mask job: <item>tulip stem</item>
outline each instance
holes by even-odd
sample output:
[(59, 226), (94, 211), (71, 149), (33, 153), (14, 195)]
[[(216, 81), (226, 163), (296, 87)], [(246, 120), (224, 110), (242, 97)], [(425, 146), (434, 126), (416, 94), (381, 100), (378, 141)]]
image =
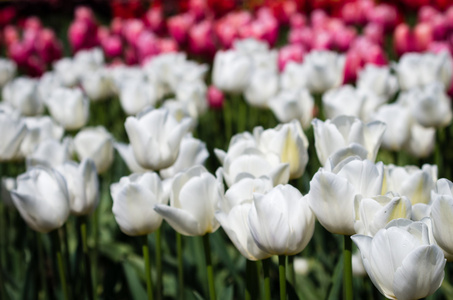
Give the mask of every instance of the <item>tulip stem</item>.
[(246, 300), (259, 299), (258, 291), (259, 289), (259, 283), (258, 270), (257, 263), (256, 261), (252, 261), (247, 259), (246, 262), (246, 289), (245, 298)]
[(266, 300), (270, 300), (271, 298), (270, 279), (269, 272), (271, 260), (271, 258), (266, 259), (262, 260), (262, 264), (264, 279), (264, 299)]
[(153, 298), (152, 284), (151, 275), (151, 269), (149, 253), (148, 239), (148, 235), (144, 235), (143, 237), (142, 235), (142, 250), (145, 263), (145, 270), (146, 278), (147, 290), (148, 300), (152, 300)]
[(39, 274), (42, 293), (43, 294), (39, 293), (39, 299), (47, 299), (48, 291), (47, 293), (46, 274), (44, 252), (42, 238), (41, 234), (37, 232), (35, 232), (35, 237), (37, 246), (38, 256), (38, 265), (41, 274)]
[(184, 299), (184, 280), (183, 265), (183, 261), (182, 240), (182, 236), (180, 233), (176, 232), (176, 241), (177, 253), (178, 273), (178, 288), (179, 286), (178, 293), (178, 297), (180, 300)]
[(66, 279), (65, 270), (64, 260), (62, 255), (61, 246), (61, 242), (58, 230), (55, 230), (51, 232), (53, 245), (57, 261), (60, 279), (62, 287), (63, 295), (65, 300), (70, 300), (69, 296), (68, 287)]
[(288, 259), (287, 270), (289, 274), (289, 281), (292, 285), (294, 288), (296, 285), (296, 279), (294, 265), (294, 256), (292, 255), (287, 257), (289, 258)]
[(344, 235), (344, 268), (343, 289), (344, 299), (347, 300), (352, 300), (353, 298), (353, 293), (352, 270), (352, 240), (350, 236), (348, 235)]
[(211, 251), (210, 247), (209, 234), (205, 234), (203, 237), (203, 243), (205, 255), (205, 257), (207, 272), (208, 281), (209, 293), (210, 300), (215, 300), (216, 298), (215, 288), (214, 281), (213, 267), (211, 257)]
[(81, 243), (83, 252), (85, 268), (85, 278), (87, 291), (88, 295), (88, 299), (93, 300), (94, 298), (92, 278), (91, 270), (91, 263), (90, 256), (88, 248), (87, 239), (87, 230), (86, 221), (85, 217), (79, 217), (77, 226), (79, 238), (79, 243)]
[(156, 247), (155, 252), (156, 250), (156, 269), (157, 273), (156, 292), (156, 297), (158, 300), (162, 299), (162, 278), (163, 274), (162, 265), (162, 248), (161, 227), (159, 227), (155, 232), (155, 237)]
[(279, 255), (279, 272), (280, 292), (280, 299), (282, 300), (286, 300), (286, 255)]

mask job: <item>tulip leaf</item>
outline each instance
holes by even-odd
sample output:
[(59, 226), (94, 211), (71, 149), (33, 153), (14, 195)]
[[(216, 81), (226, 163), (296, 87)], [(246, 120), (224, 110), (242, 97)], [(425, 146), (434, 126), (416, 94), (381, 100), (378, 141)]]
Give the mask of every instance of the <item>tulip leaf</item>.
[(341, 297), (341, 293), (343, 269), (343, 256), (340, 256), (337, 264), (334, 270), (334, 272), (332, 278), (332, 284), (329, 292), (328, 299), (331, 300), (340, 299)]
[(122, 264), (126, 280), (128, 284), (129, 290), (131, 294), (132, 298), (138, 300), (147, 298), (147, 294), (144, 288), (141, 283), (143, 282), (139, 277), (137, 273), (138, 273), (132, 263), (126, 260)]

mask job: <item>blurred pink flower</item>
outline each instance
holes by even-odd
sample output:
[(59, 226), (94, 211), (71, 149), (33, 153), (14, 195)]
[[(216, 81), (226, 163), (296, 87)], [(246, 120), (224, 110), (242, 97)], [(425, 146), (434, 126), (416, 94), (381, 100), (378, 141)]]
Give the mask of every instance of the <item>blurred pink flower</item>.
[(189, 31), (189, 46), (192, 53), (199, 54), (204, 54), (212, 58), (215, 53), (216, 47), (214, 42), (214, 38), (213, 23), (209, 20), (205, 20), (193, 26)]
[(281, 48), (278, 53), (278, 66), (280, 71), (283, 71), (288, 62), (293, 61), (299, 63), (303, 62), (304, 53), (305, 55), (305, 50), (303, 46), (302, 45), (294, 44), (290, 44)]
[(169, 18), (167, 21), (167, 25), (170, 36), (172, 36), (179, 45), (183, 44), (186, 42), (188, 34), (188, 30), (195, 24), (195, 20), (193, 15), (189, 13), (183, 13)]
[(107, 56), (111, 58), (121, 56), (122, 50), (122, 42), (120, 37), (116, 35), (111, 35), (101, 40), (101, 45), (106, 55)]
[(223, 107), (224, 99), (224, 95), (222, 91), (215, 86), (213, 85), (212, 85), (208, 87), (207, 94), (208, 103), (210, 108), (216, 109), (220, 109)]

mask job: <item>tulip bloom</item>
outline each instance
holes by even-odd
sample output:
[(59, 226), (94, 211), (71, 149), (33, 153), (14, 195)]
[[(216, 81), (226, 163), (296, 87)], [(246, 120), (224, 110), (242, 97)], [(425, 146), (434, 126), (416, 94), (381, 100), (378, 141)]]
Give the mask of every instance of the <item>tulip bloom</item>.
[(251, 232), (254, 240), (261, 250), (273, 255), (294, 255), (300, 253), (306, 246), (312, 237), (315, 225), (315, 216), (309, 206), (307, 199), (295, 188), (290, 185), (280, 185), (265, 194), (253, 193), (253, 203), (248, 216), (248, 220)]
[(67, 183), (71, 213), (77, 215), (87, 215), (93, 212), (97, 206), (99, 201), (99, 183), (95, 165), (91, 159), (85, 159), (79, 164), (73, 161), (69, 161), (56, 168), (64, 177)]
[(426, 297), (434, 293), (440, 286), (443, 280), (446, 261), (441, 249), (436, 245), (430, 244), (428, 228), (423, 222), (414, 222), (404, 219), (397, 219), (388, 224), (385, 228), (380, 230), (373, 238), (368, 236), (360, 235), (355, 235), (351, 238), (359, 248), (365, 268), (374, 285), (386, 298), (403, 300), (418, 299)]
[(136, 117), (128, 117), (125, 123), (125, 127), (137, 161), (143, 168), (158, 170), (166, 168), (172, 165), (176, 160), (179, 153), (180, 144), (182, 139), (187, 132), (191, 124), (191, 118), (185, 118), (179, 122), (165, 109), (155, 109), (144, 112)]
[(55, 170), (47, 167), (38, 166), (31, 169), (17, 178), (17, 187), (11, 191), (12, 198), (16, 207), (24, 220), (32, 229), (44, 233), (46, 233), (62, 226), (66, 221), (70, 212), (69, 195), (66, 182), (63, 176)]
[(437, 181), (436, 190), (432, 192), (432, 202), (430, 215), (432, 222), (432, 227), (433, 235), (436, 241), (437, 245), (439, 245), (443, 251), (446, 257), (449, 261), (453, 261), (453, 187), (453, 183), (447, 179), (441, 179)]
[(220, 203), (220, 210), (215, 213), (217, 219), (233, 243), (243, 256), (250, 260), (260, 260), (271, 256), (272, 255), (260, 249), (253, 239), (248, 221), (248, 215), (253, 203), (253, 193), (260, 193), (264, 194), (272, 189), (272, 181), (267, 177), (262, 177), (254, 179), (250, 178), (245, 178), (234, 184), (226, 191), (225, 195)]
[(351, 235), (355, 233), (354, 222), (354, 199), (359, 195), (365, 197), (369, 197), (379, 195), (382, 189), (383, 175), (383, 166), (382, 162), (375, 164), (367, 160), (363, 161), (354, 157), (350, 157), (338, 163), (336, 166), (329, 166), (335, 160), (330, 158), (330, 164), (326, 167), (319, 170), (314, 176), (310, 183), (310, 191), (308, 195), (308, 201), (312, 209), (322, 226), (332, 233), (347, 235)]
[(301, 124), (303, 129), (306, 130), (310, 127), (313, 118), (314, 108), (314, 100), (312, 96), (307, 89), (303, 88), (302, 89), (292, 90), (284, 90), (280, 92), (272, 98), (270, 99), (268, 104), (270, 108), (273, 112), (276, 117), (280, 122), (285, 123), (291, 122), (293, 119), (297, 119)]
[(386, 128), (385, 124), (382, 122), (372, 122), (365, 124), (357, 118), (346, 116), (338, 116), (336, 119), (323, 121), (316, 119), (312, 122), (314, 129), (316, 151), (320, 162), (323, 166), (326, 164), (329, 157), (336, 152), (353, 144), (358, 144), (364, 148), (367, 152), (367, 160), (374, 161), (381, 143), (382, 137)]
[(202, 236), (216, 231), (220, 225), (215, 218), (215, 211), (222, 196), (223, 190), (222, 184), (202, 166), (196, 166), (184, 172), (179, 173), (174, 179), (171, 190), (170, 199), (170, 206), (162, 204), (158, 204), (154, 206), (155, 211), (161, 215), (176, 231), (183, 235), (190, 236)]
[(138, 174), (133, 174), (127, 177), (122, 177), (119, 183), (115, 183), (111, 185), (110, 190), (113, 201), (113, 205), (112, 210), (116, 220), (122, 232), (130, 236), (145, 235), (153, 232), (159, 228), (163, 218), (153, 210), (154, 206), (159, 204), (166, 205), (168, 200), (163, 190), (163, 186), (159, 177), (156, 173), (149, 172)]
[(88, 158), (92, 159), (94, 161), (98, 173), (103, 173), (108, 170), (112, 163), (114, 158), (113, 137), (103, 126), (99, 126), (92, 128), (85, 128), (76, 135), (74, 139), (74, 146), (78, 156), (82, 160)]
[(19, 157), (19, 151), (21, 144), (27, 133), (27, 128), (25, 123), (20, 117), (15, 117), (7, 112), (0, 109), (0, 128), (2, 128), (2, 137), (0, 140), (0, 161), (8, 161)]
[(11, 60), (2, 58), (0, 58), (0, 88), (4, 86), (7, 82), (13, 79), (16, 72), (17, 67), (15, 63)]
[(5, 85), (2, 91), (2, 100), (9, 103), (21, 112), (21, 114), (30, 116), (35, 115), (41, 114), (44, 110), (44, 106), (37, 94), (37, 80), (25, 77), (19, 77)]

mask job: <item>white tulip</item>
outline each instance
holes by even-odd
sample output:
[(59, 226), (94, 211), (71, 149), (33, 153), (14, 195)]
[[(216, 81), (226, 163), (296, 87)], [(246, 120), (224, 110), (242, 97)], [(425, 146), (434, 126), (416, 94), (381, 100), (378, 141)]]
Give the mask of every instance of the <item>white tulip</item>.
[(215, 212), (223, 192), (223, 187), (219, 181), (202, 166), (194, 166), (188, 170), (178, 174), (173, 181), (170, 198), (170, 206), (159, 204), (154, 206), (154, 209), (178, 232), (184, 235), (191, 236), (202, 236), (208, 233), (214, 232), (218, 229), (219, 224), (215, 217)]
[(387, 225), (385, 229), (381, 229), (373, 238), (368, 236), (360, 235), (354, 235), (352, 238), (354, 242), (359, 248), (365, 268), (374, 285), (384, 296), (391, 299), (408, 300), (424, 298), (434, 293), (440, 286), (444, 277), (444, 269), (446, 261), (440, 248), (436, 245), (432, 245), (429, 240), (429, 233), (426, 224), (403, 219), (399, 219), (393, 221)]
[(94, 161), (98, 173), (103, 173), (108, 170), (113, 162), (114, 157), (113, 138), (111, 134), (102, 126), (96, 126), (98, 127), (85, 128), (77, 133), (74, 139), (74, 144), (75, 150), (80, 160), (90, 158)]
[(336, 117), (341, 115), (345, 115), (357, 117), (360, 117), (361, 115), (362, 108), (364, 104), (364, 98), (359, 95), (353, 86), (349, 85), (345, 85), (328, 91), (323, 94), (322, 99), (323, 106), (325, 113), (327, 119), (332, 119)]
[(263, 194), (271, 190), (273, 186), (271, 180), (266, 177), (253, 179), (251, 178), (245, 178), (234, 184), (226, 191), (225, 195), (220, 204), (220, 208), (215, 215), (220, 224), (233, 243), (243, 256), (250, 260), (260, 260), (271, 256), (272, 255), (261, 250), (254, 241), (250, 229), (248, 221), (248, 216), (253, 200), (253, 193), (257, 192)]
[(119, 92), (119, 98), (121, 106), (127, 115), (133, 115), (138, 113), (148, 106), (154, 106), (158, 101), (156, 87), (153, 85), (148, 83), (144, 80), (127, 80), (120, 85)]
[(252, 72), (253, 63), (250, 57), (246, 54), (240, 53), (234, 50), (229, 50), (225, 51), (218, 51), (215, 56), (213, 65), (212, 78), (214, 85), (224, 92), (240, 93), (245, 90), (249, 83)]
[(43, 116), (41, 117), (30, 117), (24, 119), (27, 129), (27, 133), (20, 147), (21, 152), (24, 157), (28, 156), (32, 154), (35, 148), (38, 144), (47, 139), (61, 140), (64, 133), (64, 129), (48, 116)]
[(27, 168), (39, 165), (55, 168), (63, 164), (71, 159), (70, 142), (68, 139), (65, 139), (61, 142), (57, 140), (53, 139), (45, 139), (38, 144), (34, 149), (31, 155), (27, 156), (26, 161)]
[(100, 69), (89, 72), (85, 72), (82, 74), (80, 82), (83, 89), (86, 94), (91, 101), (101, 101), (107, 99), (113, 95), (113, 82), (111, 76), (110, 71), (105, 68)]
[(115, 142), (114, 147), (118, 152), (127, 166), (131, 173), (142, 173), (150, 170), (144, 168), (139, 165), (135, 158), (132, 147), (130, 144), (120, 143)]
[(16, 64), (12, 60), (3, 58), (0, 58), (0, 88), (2, 88), (6, 83), (14, 78), (17, 68)]
[(393, 96), (397, 92), (398, 88), (398, 82), (396, 76), (391, 74), (389, 66), (377, 66), (373, 64), (368, 64), (359, 72), (357, 80), (357, 89), (369, 90), (373, 92), (377, 95), (382, 97), (387, 100)]
[(206, 94), (207, 88), (205, 82), (201, 80), (196, 80), (198, 81), (182, 82), (177, 85), (175, 90), (176, 100), (184, 103), (184, 105), (192, 118), (196, 120), (207, 111), (208, 105)]
[(20, 77), (13, 80), (4, 86), (2, 93), (2, 99), (10, 104), (21, 112), (21, 114), (30, 116), (39, 114), (43, 113), (44, 109), (44, 105), (41, 100), (38, 96), (37, 90), (38, 80), (26, 77)]
[(309, 93), (307, 89), (300, 89), (296, 90), (292, 90), (282, 91), (270, 99), (268, 104), (270, 109), (271, 109), (278, 120), (283, 123), (288, 123), (294, 119), (298, 120), (301, 124), (304, 130), (308, 129), (310, 126), (313, 118), (314, 108), (314, 100), (310, 93)]
[(159, 228), (162, 222), (162, 217), (154, 211), (154, 206), (159, 204), (166, 205), (168, 201), (163, 189), (162, 183), (158, 175), (152, 172), (148, 172), (140, 174), (133, 174), (127, 177), (122, 177), (119, 183), (112, 184), (110, 188), (113, 204), (112, 210), (116, 220), (122, 232), (130, 236), (145, 235), (153, 232)]
[(143, 168), (158, 170), (166, 168), (172, 165), (176, 160), (179, 152), (181, 140), (187, 132), (191, 124), (191, 118), (185, 118), (179, 123), (174, 117), (170, 115), (168, 110), (162, 108), (153, 110), (146, 111), (136, 117), (128, 117), (125, 123), (125, 127), (137, 161)]
[(66, 181), (69, 195), (69, 201), (71, 213), (75, 215), (87, 215), (93, 212), (97, 206), (99, 201), (99, 183), (95, 165), (91, 159), (85, 159), (79, 164), (73, 161), (68, 161), (56, 168), (64, 177)]
[(353, 157), (349, 157), (335, 166), (333, 169), (325, 168), (320, 168), (313, 178), (310, 183), (310, 190), (308, 196), (308, 201), (311, 208), (324, 228), (332, 233), (347, 235), (351, 235), (355, 233), (354, 222), (354, 200), (356, 196), (371, 197), (380, 194), (382, 188), (383, 174), (383, 166), (382, 162), (375, 164), (367, 160), (363, 160)]
[(367, 160), (374, 161), (380, 146), (386, 127), (384, 123), (376, 121), (365, 124), (357, 118), (349, 116), (340, 116), (332, 120), (322, 121), (318, 119), (314, 119), (312, 123), (313, 124), (315, 139), (315, 146), (319, 161), (323, 165), (325, 165), (329, 157), (336, 152), (353, 144), (361, 145), (367, 152)]
[(254, 240), (261, 250), (273, 255), (293, 255), (297, 254), (303, 250), (311, 239), (313, 235), (315, 224), (315, 216), (310, 208), (307, 199), (295, 188), (290, 185), (280, 185), (273, 188), (272, 190), (265, 194), (254, 193), (252, 206), (249, 211), (248, 220), (251, 232)]
[(285, 67), (284, 71), (280, 74), (280, 81), (281, 89), (284, 91), (292, 90), (307, 89), (307, 85), (308, 79), (307, 74), (308, 70), (303, 64), (290, 61)]
[(0, 140), (0, 161), (9, 161), (20, 157), (20, 146), (27, 133), (27, 128), (24, 121), (20, 117), (12, 115), (4, 110), (0, 110), (0, 127), (2, 132), (2, 136)]
[(436, 188), (432, 193), (432, 203), (430, 213), (432, 224), (432, 232), (436, 242), (444, 252), (445, 256), (449, 261), (453, 261), (453, 183), (447, 179), (439, 179), (436, 184)]
[(69, 196), (67, 186), (65, 180), (61, 174), (53, 169), (40, 166), (31, 169), (17, 178), (17, 188), (11, 191), (12, 198), (16, 207), (24, 220), (32, 229), (40, 232), (45, 233), (63, 226), (67, 219), (70, 213)]
[(435, 144), (436, 133), (436, 129), (432, 127), (427, 128), (420, 125), (416, 122), (412, 122), (410, 129), (410, 133), (409, 137), (404, 146), (404, 149), (414, 156), (418, 158), (425, 158), (429, 156), (433, 152)]
[(345, 56), (331, 51), (320, 51), (314, 50), (305, 56), (304, 59), (303, 65), (306, 70), (307, 82), (307, 88), (313, 93), (322, 93), (332, 88), (340, 86), (343, 81), (343, 77), (345, 62)]
[(75, 130), (81, 128), (88, 122), (89, 112), (89, 102), (87, 98), (83, 96), (82, 91), (78, 88), (71, 89), (67, 88), (57, 88), (52, 93), (50, 97), (46, 102), (48, 108), (51, 116), (67, 130)]

